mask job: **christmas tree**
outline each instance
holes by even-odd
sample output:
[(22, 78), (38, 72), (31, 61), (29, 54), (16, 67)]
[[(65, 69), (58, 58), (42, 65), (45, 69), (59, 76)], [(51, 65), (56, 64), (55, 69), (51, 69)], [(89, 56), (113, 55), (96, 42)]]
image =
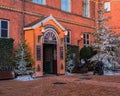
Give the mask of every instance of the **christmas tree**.
[[(28, 74), (32, 72), (31, 70), (31, 66), (32, 60), (30, 54), (29, 50), (28, 52), (28, 47), (25, 42), (26, 41), (22, 42), (19, 44), (18, 52), (17, 50), (15, 58), (16, 58), (16, 67), (15, 72), (19, 75), (24, 75)], [(29, 67), (29, 71), (28, 69)]]
[(104, 63), (104, 67), (107, 69), (114, 69), (117, 64), (118, 66), (118, 62), (116, 60), (116, 56), (115, 51), (117, 47), (118, 49), (119, 43), (119, 39), (115, 36), (114, 32), (111, 31), (110, 28), (105, 25), (105, 21), (106, 23), (109, 19), (109, 17), (107, 17), (106, 19), (105, 14), (107, 10), (105, 9), (104, 8), (104, 2), (100, 0), (98, 2), (98, 18), (96, 18), (96, 21), (98, 25), (97, 28), (96, 32), (93, 33), (94, 37), (95, 37), (94, 40), (94, 44), (93, 42), (92, 46), (97, 52), (97, 54), (90, 59), (93, 60), (102, 61)]

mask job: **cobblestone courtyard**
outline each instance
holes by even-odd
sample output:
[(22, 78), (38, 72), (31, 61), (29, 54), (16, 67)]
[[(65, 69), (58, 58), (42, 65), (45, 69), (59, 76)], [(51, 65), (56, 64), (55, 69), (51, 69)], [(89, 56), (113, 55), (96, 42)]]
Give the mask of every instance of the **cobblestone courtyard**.
[(0, 96), (120, 96), (120, 76), (100, 76), (96, 75), (80, 74), (75, 74), (71, 76), (52, 76), (48, 76), (35, 79), (37, 80), (29, 81), (24, 81), (8, 80), (4, 80), (0, 81)]

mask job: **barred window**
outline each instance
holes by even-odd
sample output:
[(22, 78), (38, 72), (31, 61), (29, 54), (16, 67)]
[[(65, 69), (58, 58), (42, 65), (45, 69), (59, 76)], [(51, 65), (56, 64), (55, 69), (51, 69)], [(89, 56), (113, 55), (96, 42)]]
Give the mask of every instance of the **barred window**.
[(41, 60), (41, 49), (40, 45), (37, 45), (36, 48), (36, 56), (37, 60)]

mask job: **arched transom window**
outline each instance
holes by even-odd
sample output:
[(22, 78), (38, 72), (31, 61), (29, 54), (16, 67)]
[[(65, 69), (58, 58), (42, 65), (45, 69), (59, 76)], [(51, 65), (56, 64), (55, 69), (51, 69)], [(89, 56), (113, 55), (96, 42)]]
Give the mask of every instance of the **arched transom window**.
[(51, 44), (57, 44), (57, 39), (53, 29), (49, 28), (51, 29), (46, 30), (44, 36), (44, 43)]

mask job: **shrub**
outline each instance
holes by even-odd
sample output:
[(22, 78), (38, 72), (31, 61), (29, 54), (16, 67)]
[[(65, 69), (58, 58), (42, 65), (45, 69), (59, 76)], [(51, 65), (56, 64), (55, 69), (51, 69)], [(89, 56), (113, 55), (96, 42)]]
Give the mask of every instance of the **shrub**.
[(13, 44), (14, 40), (11, 38), (0, 38), (0, 71), (9, 71), (14, 69), (13, 60)]
[(67, 61), (74, 60), (74, 63), (77, 64), (78, 63), (79, 51), (79, 47), (77, 46), (72, 45), (68, 45), (67, 48)]
[(91, 48), (93, 47), (88, 47), (84, 46), (80, 51), (80, 55), (79, 53), (81, 59), (88, 59), (92, 57), (92, 56), (96, 54), (96, 52)]
[[(82, 59), (84, 59), (86, 62), (84, 66), (87, 66), (85, 67), (89, 69), (87, 70), (93, 70), (93, 69), (95, 62), (90, 62), (90, 60), (89, 59), (98, 52), (94, 50), (93, 49), (92, 47), (88, 47), (84, 46), (80, 51), (80, 55), (79, 53), (80, 57), (80, 61)], [(81, 62), (80, 63), (81, 65)]]
[(68, 45), (67, 48), (67, 59), (66, 57), (67, 61), (66, 66), (66, 70), (70, 72), (73, 72), (74, 68), (78, 63), (78, 60), (79, 48), (78, 46), (70, 45)]

